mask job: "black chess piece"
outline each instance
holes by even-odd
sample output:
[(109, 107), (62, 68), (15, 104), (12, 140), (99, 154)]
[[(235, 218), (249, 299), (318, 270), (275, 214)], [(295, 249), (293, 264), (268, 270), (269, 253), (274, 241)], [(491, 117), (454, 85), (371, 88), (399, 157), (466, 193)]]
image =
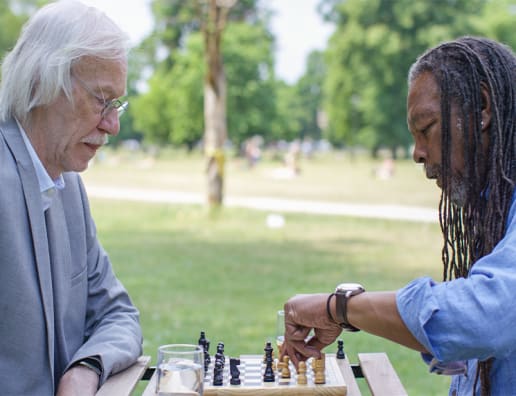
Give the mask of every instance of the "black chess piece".
[(217, 349), (216, 356), (219, 355), (222, 363), (222, 368), (224, 368), (225, 362), (224, 348), (224, 344), (223, 342), (219, 342), (217, 346)]
[(217, 353), (215, 356), (214, 370), (213, 373), (213, 386), (222, 386), (223, 384), (223, 373), (224, 369), (223, 358), (222, 358), (220, 353)]
[(204, 372), (206, 376), (209, 366), (211, 362), (211, 358), (209, 354), (209, 347), (210, 343), (208, 339), (206, 338), (205, 333), (204, 331), (201, 331), (200, 336), (198, 343), (203, 349), (204, 353)]
[(230, 372), (231, 376), (230, 383), (232, 385), (239, 385), (241, 384), (240, 375), (240, 371), (238, 367), (240, 364), (240, 359), (234, 358), (230, 358)]
[(274, 371), (272, 367), (273, 360), (272, 355), (273, 349), (271, 345), (271, 342), (268, 341), (264, 349), (265, 353), (265, 361), (266, 365), (263, 377), (263, 382), (275, 382), (275, 376)]
[(338, 340), (338, 349), (336, 354), (336, 358), (339, 359), (345, 359), (345, 353), (343, 348), (343, 344), (344, 344), (343, 340)]
[(205, 331), (201, 331), (200, 333), (200, 337), (198, 341), (198, 345), (204, 346), (207, 340), (205, 335)]

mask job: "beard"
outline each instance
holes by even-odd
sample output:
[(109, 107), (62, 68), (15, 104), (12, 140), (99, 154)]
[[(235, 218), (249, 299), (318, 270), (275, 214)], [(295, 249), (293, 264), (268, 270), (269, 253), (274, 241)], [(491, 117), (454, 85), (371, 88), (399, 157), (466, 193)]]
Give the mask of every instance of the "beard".
[(464, 181), (463, 176), (454, 175), (451, 180), (450, 193), (449, 192), (450, 199), (455, 205), (462, 208), (466, 205), (467, 201), (467, 185)]
[(436, 179), (439, 187), (443, 192), (444, 195), (449, 197), (450, 201), (457, 206), (462, 208), (466, 205), (467, 201), (468, 192), (468, 188), (463, 176), (459, 174), (455, 173), (451, 175), (451, 178), (446, 192), (443, 189), (442, 174), (440, 166), (436, 165), (432, 166), (425, 167), (426, 177), (430, 179)]

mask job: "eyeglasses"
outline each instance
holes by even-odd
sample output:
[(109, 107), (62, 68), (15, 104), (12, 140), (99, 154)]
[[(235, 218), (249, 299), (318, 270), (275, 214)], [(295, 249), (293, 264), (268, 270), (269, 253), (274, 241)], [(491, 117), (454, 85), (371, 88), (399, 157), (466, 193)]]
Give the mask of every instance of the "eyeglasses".
[(96, 94), (88, 87), (86, 83), (76, 76), (73, 76), (88, 93), (97, 100), (99, 104), (102, 108), (100, 112), (101, 118), (105, 117), (113, 110), (117, 111), (119, 117), (125, 112), (128, 106), (128, 101), (122, 101), (118, 98), (110, 100), (105, 100), (104, 97), (100, 97)]

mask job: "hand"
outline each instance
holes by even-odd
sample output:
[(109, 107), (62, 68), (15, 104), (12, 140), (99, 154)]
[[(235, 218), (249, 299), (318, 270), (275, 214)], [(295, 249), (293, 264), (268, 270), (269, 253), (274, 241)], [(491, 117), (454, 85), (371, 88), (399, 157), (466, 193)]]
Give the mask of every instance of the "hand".
[(99, 376), (92, 370), (83, 366), (75, 366), (66, 371), (60, 380), (56, 396), (94, 396), (98, 390), (99, 380)]
[[(305, 360), (310, 357), (320, 358), (320, 351), (325, 347), (333, 342), (338, 337), (342, 330), (340, 326), (328, 317), (326, 306), (329, 294), (309, 294), (307, 295), (297, 295), (287, 301), (284, 306), (285, 316), (285, 337), (281, 355), (281, 359), (285, 354), (289, 356), (291, 360), (297, 367), (299, 362)], [(312, 328), (314, 331), (314, 335), (308, 339), (307, 338)], [(334, 298), (332, 303), (335, 304)]]

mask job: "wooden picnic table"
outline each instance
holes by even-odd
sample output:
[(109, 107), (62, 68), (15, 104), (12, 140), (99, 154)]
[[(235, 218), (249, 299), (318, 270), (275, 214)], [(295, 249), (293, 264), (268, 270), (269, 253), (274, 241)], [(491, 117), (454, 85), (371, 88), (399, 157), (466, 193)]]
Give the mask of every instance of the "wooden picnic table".
[(96, 396), (131, 396), (138, 383), (144, 376), (149, 366), (151, 360), (150, 356), (140, 356), (138, 360), (130, 367), (120, 372), (109, 377), (97, 393)]
[[(389, 359), (385, 353), (358, 353), (358, 364), (351, 364), (347, 358), (343, 359), (337, 359), (338, 364), (347, 386), (347, 391), (346, 396), (362, 396), (356, 378), (364, 377), (372, 396), (407, 396), (407, 393), (402, 384)], [(143, 396), (154, 395), (155, 383), (154, 368), (149, 367), (150, 357), (142, 355), (134, 365), (123, 371), (110, 377), (97, 393), (97, 396), (138, 396), (133, 394), (135, 388), (141, 379), (148, 381), (148, 385), (144, 391)]]

